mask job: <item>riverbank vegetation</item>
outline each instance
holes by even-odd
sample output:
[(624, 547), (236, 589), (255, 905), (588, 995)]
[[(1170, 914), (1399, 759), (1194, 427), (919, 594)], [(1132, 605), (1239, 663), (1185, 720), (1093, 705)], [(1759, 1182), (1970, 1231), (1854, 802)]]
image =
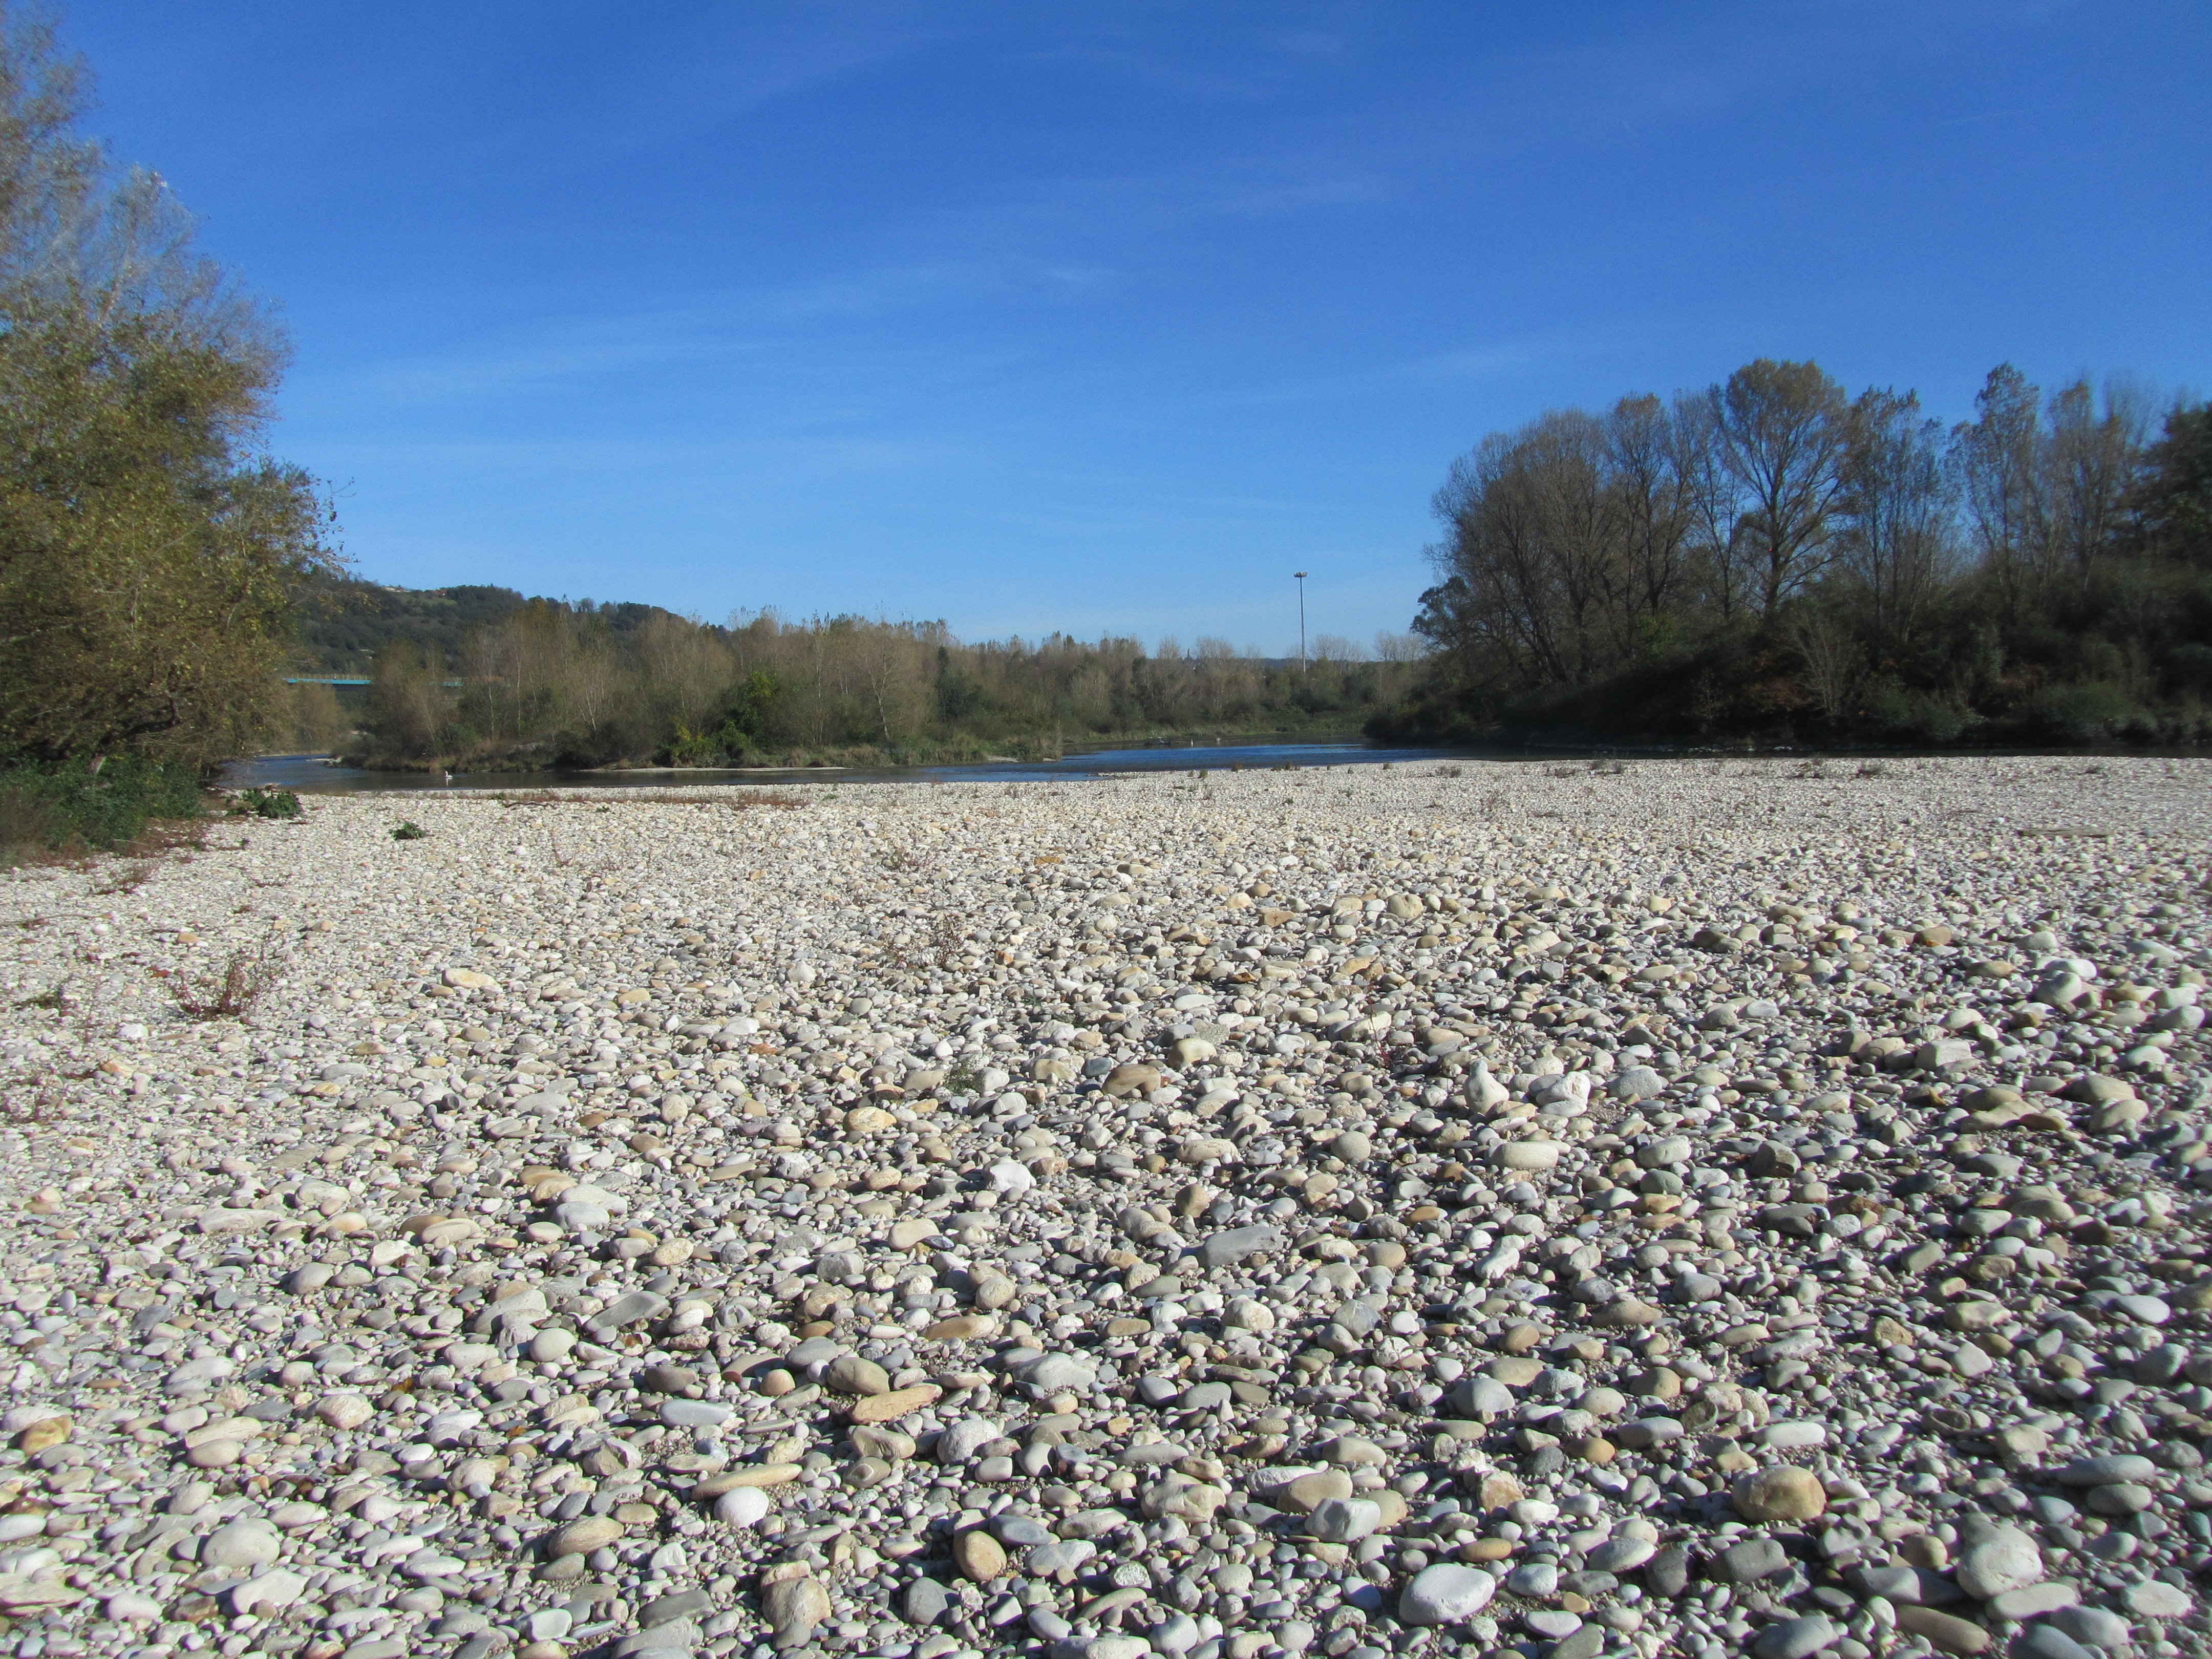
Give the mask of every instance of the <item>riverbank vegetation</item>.
[(946, 762), (1057, 753), (1061, 744), (1099, 738), (1351, 730), (1413, 688), (1414, 653), (1384, 643), (1395, 660), (1356, 660), (1343, 641), (1328, 641), (1309, 665), (1265, 659), (1214, 639), (1148, 652), (1134, 639), (960, 641), (940, 623), (890, 622), (843, 615), (791, 623), (767, 611), (716, 625), (649, 608), (532, 599), (466, 635), (458, 659), (401, 635), (389, 637), (375, 653), (356, 760), (374, 767), (573, 767), (634, 764), (694, 767)]
[(1947, 429), (1909, 392), (1872, 387), (1854, 398), (1814, 363), (1758, 361), (1700, 392), (1626, 398), (1605, 411), (1564, 409), (1486, 439), (1453, 468), (1432, 503), (1444, 530), (1415, 628), (1436, 647), (1431, 670), (1413, 695), (1369, 724), (1377, 736), (1571, 740), (1737, 737), (1923, 744), (2212, 741), (2212, 406), (2180, 401), (2162, 409), (2130, 382), (2077, 380), (2045, 393), (2008, 364), (1990, 374), (1971, 419)]
[(209, 763), (252, 748), (276, 726), (285, 702), (279, 675), (294, 647), (293, 597), (310, 572), (333, 568), (325, 507), (308, 477), (263, 447), (286, 344), (268, 309), (195, 248), (192, 223), (156, 174), (119, 166), (77, 126), (89, 100), (85, 67), (57, 51), (51, 20), (0, 6), (0, 839), (18, 846), (108, 845), (135, 836), (148, 814), (191, 809), (191, 783)]

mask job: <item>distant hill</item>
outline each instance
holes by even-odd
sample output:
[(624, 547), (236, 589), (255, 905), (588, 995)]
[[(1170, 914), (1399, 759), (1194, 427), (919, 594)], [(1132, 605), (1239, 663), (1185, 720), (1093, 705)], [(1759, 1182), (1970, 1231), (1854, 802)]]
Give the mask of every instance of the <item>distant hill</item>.
[[(467, 636), (477, 629), (497, 624), (529, 601), (520, 592), (497, 586), (465, 585), (425, 590), (389, 586), (350, 578), (317, 581), (301, 604), (301, 672), (343, 675), (368, 675), (377, 650), (388, 640), (398, 636), (442, 651), (449, 663), (457, 663)], [(616, 633), (626, 632), (660, 611), (658, 606), (627, 602), (595, 605), (586, 599), (572, 608), (595, 611)], [(550, 599), (549, 603), (568, 608), (568, 601)]]
[(441, 648), (450, 659), (458, 656), (465, 636), (474, 629), (501, 620), (525, 603), (522, 593), (501, 586), (472, 584), (426, 591), (389, 587), (367, 581), (343, 579), (318, 583), (302, 605), (300, 635), (304, 669), (333, 674), (367, 674), (378, 648), (395, 635)]

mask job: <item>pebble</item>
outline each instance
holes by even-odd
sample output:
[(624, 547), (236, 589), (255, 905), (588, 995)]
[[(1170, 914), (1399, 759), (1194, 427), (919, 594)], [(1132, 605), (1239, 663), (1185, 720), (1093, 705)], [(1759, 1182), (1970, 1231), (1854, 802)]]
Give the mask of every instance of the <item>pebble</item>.
[(209, 1534), (200, 1548), (199, 1559), (205, 1566), (234, 1570), (258, 1567), (276, 1560), (282, 1547), (281, 1535), (268, 1522), (258, 1519), (235, 1522), (219, 1527)]
[(2094, 1659), (2090, 1650), (2051, 1625), (2038, 1623), (2026, 1626), (2015, 1639), (2013, 1650), (2023, 1659)]
[(811, 1576), (783, 1578), (768, 1585), (761, 1594), (762, 1615), (775, 1635), (777, 1647), (787, 1649), (804, 1647), (817, 1626), (831, 1616), (832, 1609), (830, 1595), (818, 1580)]
[(1954, 1571), (1957, 1583), (1970, 1596), (1984, 1601), (2040, 1580), (2045, 1568), (2040, 1551), (2031, 1535), (2015, 1528), (2002, 1528), (1990, 1538), (1967, 1548)]
[(1820, 1480), (1807, 1469), (1791, 1465), (1777, 1465), (1740, 1476), (1730, 1491), (1735, 1510), (1748, 1521), (1805, 1521), (1817, 1518), (1826, 1512), (1826, 1498)]
[(2156, 1580), (2143, 1580), (2130, 1585), (2123, 1598), (2129, 1609), (2140, 1616), (2166, 1620), (2184, 1619), (2191, 1615), (2194, 1604), (2192, 1598), (2176, 1587)]
[(1781, 1620), (1762, 1630), (1749, 1649), (1754, 1659), (1803, 1659), (1836, 1644), (1844, 1633), (1825, 1615), (1814, 1614)]
[(2065, 1607), (2050, 1614), (2046, 1622), (2079, 1643), (2092, 1644), (2110, 1652), (2133, 1644), (2134, 1632), (2130, 1621), (2107, 1608), (2084, 1604)]
[(1403, 1623), (1415, 1627), (1462, 1624), (1476, 1615), (1489, 1603), (1498, 1587), (1498, 1580), (1478, 1568), (1449, 1564), (1428, 1566), (1410, 1578), (1399, 1599), (1398, 1615)]
[[(1004, 786), (795, 784), (783, 808), (738, 791), (524, 809), (458, 789), (407, 803), (431, 834), (392, 844), (383, 801), (338, 797), (118, 893), (61, 866), (8, 883), (18, 991), (0, 1007), (0, 1086), (52, 1091), (46, 1118), (0, 1127), (19, 1193), (0, 1224), (0, 1305), (13, 1320), (0, 1599), (57, 1651), (111, 1653), (234, 1616), (346, 1653), (823, 1650), (1000, 1655), (1030, 1638), (1066, 1655), (1383, 1658), (1430, 1622), (1468, 1648), (1541, 1638), (1559, 1659), (1626, 1650), (1869, 1654), (1888, 1625), (1962, 1653), (1997, 1631), (2045, 1659), (2179, 1638), (2192, 1620), (2212, 1382), (2203, 890), (2173, 848), (2206, 833), (2203, 763), (2110, 758), (2090, 793), (2066, 758), (1886, 761), (1865, 775), (1793, 761), (1638, 761), (1632, 775), (1493, 763)], [(182, 1021), (148, 963), (204, 972), (276, 925), (291, 965), (248, 1021)], [(67, 977), (70, 1018), (33, 994)]]
[(1972, 1656), (1985, 1651), (1992, 1643), (1989, 1631), (1968, 1620), (1923, 1606), (1900, 1605), (1894, 1610), (1898, 1628), (1924, 1638), (1931, 1646), (1948, 1653)]

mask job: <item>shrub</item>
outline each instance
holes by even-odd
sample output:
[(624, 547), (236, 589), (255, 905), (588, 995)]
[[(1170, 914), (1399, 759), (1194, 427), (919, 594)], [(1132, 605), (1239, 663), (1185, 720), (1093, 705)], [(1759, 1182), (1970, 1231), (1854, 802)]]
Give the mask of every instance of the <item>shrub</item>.
[(2109, 741), (2140, 713), (2132, 700), (2118, 687), (2107, 683), (2092, 682), (2084, 684), (2048, 686), (2033, 695), (2024, 708), (2030, 727), (2049, 740), (2069, 744), (2092, 744)]
[(201, 1021), (236, 1018), (251, 1011), (280, 976), (284, 959), (270, 943), (255, 949), (240, 949), (232, 955), (222, 973), (196, 977), (179, 974), (167, 981), (172, 997), (181, 1013), (189, 1018)]
[(0, 866), (21, 863), (58, 845), (67, 836), (67, 823), (51, 802), (33, 791), (13, 786), (0, 788)]
[(407, 841), (425, 838), (428, 832), (412, 820), (407, 820), (391, 832), (394, 841)]
[(1904, 687), (1894, 680), (1884, 680), (1871, 689), (1867, 700), (1867, 714), (1881, 735), (1893, 738), (1929, 744), (1943, 744), (1955, 741), (1974, 718), (1969, 710), (1954, 701)]
[(270, 790), (255, 787), (247, 789), (235, 799), (230, 810), (234, 815), (258, 817), (270, 819), (299, 819), (303, 812), (298, 796), (294, 792)]
[(11, 803), (0, 810), (0, 842), (51, 851), (79, 845), (89, 849), (107, 850), (131, 842), (155, 820), (197, 817), (200, 810), (198, 775), (191, 767), (121, 756), (110, 758), (95, 772), (81, 761), (41, 762), (22, 759), (0, 764), (0, 796)]

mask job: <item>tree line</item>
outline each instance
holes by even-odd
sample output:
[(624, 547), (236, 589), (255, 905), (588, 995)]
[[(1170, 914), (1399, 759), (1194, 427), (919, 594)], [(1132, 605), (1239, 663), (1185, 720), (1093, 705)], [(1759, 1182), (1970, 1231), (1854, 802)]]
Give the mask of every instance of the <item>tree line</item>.
[(1431, 505), (1444, 530), (1413, 628), (1436, 647), (1433, 670), (1413, 696), (1376, 720), (1377, 732), (1577, 735), (1779, 734), (1941, 743), (1972, 735), (2067, 742), (2212, 737), (2212, 408), (2179, 399), (2162, 409), (2135, 382), (2076, 380), (2045, 394), (2008, 363), (1990, 373), (1970, 418), (1947, 428), (1911, 392), (1871, 386), (1855, 397), (1814, 362), (1759, 360), (1695, 392), (1627, 396), (1601, 412), (1565, 408), (1486, 438), (1453, 466)]
[(653, 608), (532, 599), (469, 634), (456, 655), (396, 635), (378, 649), (356, 758), (372, 766), (585, 766), (647, 762), (679, 766), (742, 766), (871, 759), (909, 762), (1050, 754), (1066, 743), (1114, 735), (1351, 729), (1413, 689), (1419, 649), (1403, 638), (1383, 636), (1371, 658), (1328, 635), (1304, 668), (1208, 637), (1187, 650), (1170, 639), (1154, 651), (1127, 637), (963, 642), (941, 622), (887, 621), (844, 614), (793, 621), (765, 610), (714, 624)]

